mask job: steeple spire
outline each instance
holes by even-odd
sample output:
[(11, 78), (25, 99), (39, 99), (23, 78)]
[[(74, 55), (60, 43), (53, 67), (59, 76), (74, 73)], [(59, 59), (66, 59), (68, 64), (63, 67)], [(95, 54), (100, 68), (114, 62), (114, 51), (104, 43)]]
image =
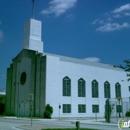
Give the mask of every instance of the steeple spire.
[(32, 17), (34, 20), (34, 16), (35, 4), (35, 0), (32, 0)]

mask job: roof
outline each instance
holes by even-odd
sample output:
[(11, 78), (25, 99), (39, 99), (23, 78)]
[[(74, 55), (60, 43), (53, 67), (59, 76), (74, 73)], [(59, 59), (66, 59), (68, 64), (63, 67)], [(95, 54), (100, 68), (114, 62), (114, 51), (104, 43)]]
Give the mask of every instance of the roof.
[(43, 53), (43, 56), (48, 55), (56, 57), (59, 57), (61, 61), (69, 62), (79, 64), (91, 66), (103, 68), (115, 70), (119, 71), (123, 71), (123, 72), (125, 71), (120, 68), (114, 67), (114, 65), (105, 64), (101, 63), (94, 62), (85, 60), (86, 59), (79, 59), (68, 57), (63, 56), (59, 55), (52, 54), (48, 53)]

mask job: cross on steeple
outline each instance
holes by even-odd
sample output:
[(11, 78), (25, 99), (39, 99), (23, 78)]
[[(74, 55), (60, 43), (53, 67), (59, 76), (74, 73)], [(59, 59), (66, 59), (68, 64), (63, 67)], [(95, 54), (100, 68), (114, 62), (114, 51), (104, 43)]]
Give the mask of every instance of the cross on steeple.
[(34, 14), (35, 4), (35, 0), (32, 0), (32, 17), (34, 20)]

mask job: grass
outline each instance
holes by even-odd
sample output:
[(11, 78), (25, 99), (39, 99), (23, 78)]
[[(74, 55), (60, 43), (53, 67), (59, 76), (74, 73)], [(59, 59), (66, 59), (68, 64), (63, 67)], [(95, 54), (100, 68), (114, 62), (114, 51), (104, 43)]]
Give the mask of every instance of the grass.
[[(78, 130), (75, 128), (51, 128), (49, 129), (41, 129), (44, 130)], [(96, 129), (84, 128), (80, 128), (79, 130), (98, 130)]]

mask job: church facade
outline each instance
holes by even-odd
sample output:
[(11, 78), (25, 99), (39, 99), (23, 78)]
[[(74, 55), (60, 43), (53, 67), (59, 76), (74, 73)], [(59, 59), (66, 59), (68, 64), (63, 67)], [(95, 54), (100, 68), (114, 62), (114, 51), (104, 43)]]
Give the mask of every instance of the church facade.
[[(42, 117), (45, 109), (46, 104), (50, 104), (53, 108), (53, 112), (52, 117), (95, 117), (95, 111), (98, 117), (104, 117), (105, 107), (105, 103), (106, 99), (111, 98), (115, 99), (119, 97), (125, 98), (129, 101), (130, 90), (129, 87), (129, 83), (127, 80), (126, 73), (122, 70), (118, 68), (114, 68), (112, 65), (108, 65), (104, 64), (91, 62), (79, 59), (56, 55), (43, 52), (43, 43), (41, 40), (41, 22), (33, 19), (30, 19), (25, 25), (24, 39), (23, 44), (23, 48), (21, 52), (15, 57), (7, 70), (6, 105), (6, 115), (25, 116), (29, 116), (30, 112), (30, 107), (29, 96), (31, 95), (32, 99), (31, 103), (33, 116)], [(58, 107), (61, 106), (61, 109)]]

